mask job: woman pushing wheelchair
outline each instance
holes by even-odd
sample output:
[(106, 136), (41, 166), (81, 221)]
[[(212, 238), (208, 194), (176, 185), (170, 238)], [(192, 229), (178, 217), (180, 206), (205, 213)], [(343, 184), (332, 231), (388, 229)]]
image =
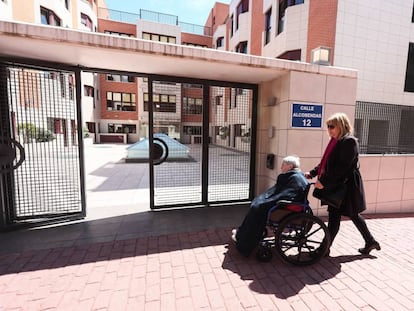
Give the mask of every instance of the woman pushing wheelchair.
[[(345, 113), (336, 113), (327, 119), (326, 123), (328, 132), (330, 139), (320, 163), (312, 170), (304, 174), (308, 180), (316, 176), (318, 179), (315, 184), (315, 188), (320, 189), (340, 183), (347, 183), (347, 190), (342, 204), (338, 207), (328, 204), (321, 199), (322, 205), (328, 205), (328, 228), (332, 244), (340, 228), (340, 224), (341, 216), (348, 216), (361, 234), (365, 242), (365, 246), (357, 251), (363, 254), (369, 254), (373, 249), (380, 250), (380, 245), (374, 238), (370, 232), (364, 219), (360, 214), (366, 209), (365, 195), (361, 175), (359, 171), (359, 147), (357, 139), (352, 134), (352, 126), (349, 119)], [(324, 255), (329, 255), (329, 249)]]

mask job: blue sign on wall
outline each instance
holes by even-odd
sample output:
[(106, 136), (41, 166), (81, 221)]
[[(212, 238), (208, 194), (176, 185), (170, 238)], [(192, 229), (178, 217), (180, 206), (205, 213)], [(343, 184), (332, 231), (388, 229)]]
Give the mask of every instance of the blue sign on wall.
[(292, 127), (301, 128), (322, 128), (322, 119), (323, 105), (319, 104), (303, 103), (292, 103)]

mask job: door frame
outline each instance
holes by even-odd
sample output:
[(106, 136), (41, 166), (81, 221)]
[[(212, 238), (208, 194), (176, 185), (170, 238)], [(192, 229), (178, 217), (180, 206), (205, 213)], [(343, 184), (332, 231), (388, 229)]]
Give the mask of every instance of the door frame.
[[(226, 82), (227, 81), (205, 80), (172, 76), (154, 75), (147, 75), (148, 81), (148, 90), (149, 104), (148, 110), (149, 138), (150, 154), (149, 158), (150, 172), (150, 206), (151, 210), (158, 210), (175, 208), (196, 207), (204, 207), (218, 205), (233, 205), (236, 203), (248, 203), (254, 198), (255, 192), (255, 183), (256, 143), (257, 121), (258, 91), (258, 85), (254, 84)], [(155, 197), (154, 154), (153, 155), (154, 145), (154, 133), (153, 129), (154, 125), (153, 96), (153, 81), (161, 81), (182, 83), (199, 84), (203, 86), (203, 100), (202, 133), (202, 148), (201, 193), (201, 202), (197, 203), (187, 203), (155, 206)], [(251, 89), (253, 94), (252, 98), (251, 125), (250, 159), (249, 182), (249, 195), (247, 200), (232, 200), (216, 202), (209, 202), (208, 195), (209, 144), (210, 92), (210, 88), (214, 86)]]

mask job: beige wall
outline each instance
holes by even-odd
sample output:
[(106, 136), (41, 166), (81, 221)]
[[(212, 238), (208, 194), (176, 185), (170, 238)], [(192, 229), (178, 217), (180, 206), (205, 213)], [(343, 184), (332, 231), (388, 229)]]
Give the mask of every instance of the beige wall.
[[(13, 0), (12, 4), (13, 6), (13, 19), (25, 22), (35, 22), (35, 17), (34, 2), (30, 1), (20, 0)], [(24, 10), (20, 9), (24, 7), (25, 8)]]
[(367, 213), (381, 213), (394, 212), (401, 213), (414, 211), (414, 155), (365, 155), (360, 158), (361, 171), (364, 181), (366, 195), (366, 199), (368, 206)]
[[(339, 111), (347, 113), (352, 121), (354, 117), (357, 78), (351, 77), (345, 77), (306, 72), (291, 71), (277, 80), (260, 85), (259, 94), (258, 121), (258, 141), (256, 187), (256, 193), (260, 193), (274, 183), (277, 176), (280, 172), (281, 159), (287, 155), (294, 154), (300, 156), (302, 171), (308, 171), (318, 164), (329, 139), (324, 126), (319, 129), (304, 128), (298, 129), (291, 127), (291, 106), (293, 102), (307, 102), (323, 104), (323, 121), (331, 114)], [(361, 171), (365, 187), (367, 206), (366, 213), (401, 213), (414, 211), (414, 159), (414, 155), (360, 155), (360, 162)], [(327, 215), (326, 208), (310, 195), (309, 199), (315, 214), (320, 215)], [(275, 167), (272, 171), (266, 167), (266, 156), (269, 152), (275, 154)], [(268, 106), (276, 96), (276, 105)]]
[[(278, 79), (261, 85), (259, 93), (258, 122), (258, 140), (256, 193), (260, 193), (274, 183), (277, 176), (280, 172), (280, 166), (282, 158), (291, 154), (297, 154), (301, 159), (301, 166), (303, 171), (308, 171), (318, 164), (329, 139), (323, 121), (332, 114), (339, 111), (347, 113), (352, 121), (354, 117), (356, 88), (357, 81), (356, 77), (347, 77), (308, 72), (292, 71)], [(372, 213), (414, 211), (414, 197), (409, 190), (414, 187), (414, 168), (410, 168), (414, 163), (414, 157), (394, 156), (379, 156), (375, 157), (361, 156), (361, 169), (366, 186), (368, 208), (367, 212)], [(322, 128), (291, 128), (291, 108), (293, 102), (323, 104)], [(310, 195), (309, 198), (315, 214), (320, 215), (326, 215), (326, 208), (320, 206), (319, 202)], [(269, 152), (275, 154), (275, 166), (273, 170), (266, 168), (266, 156)], [(274, 97), (278, 98), (275, 105), (270, 105)]]

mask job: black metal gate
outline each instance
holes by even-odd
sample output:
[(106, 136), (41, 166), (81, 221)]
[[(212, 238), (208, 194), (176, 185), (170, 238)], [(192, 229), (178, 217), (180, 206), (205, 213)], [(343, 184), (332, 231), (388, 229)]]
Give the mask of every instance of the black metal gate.
[[(136, 130), (133, 135), (143, 142), (148, 141), (145, 158), (149, 163), (149, 180), (150, 208), (156, 209), (244, 202), (251, 200), (254, 194), (256, 111), (258, 89), (256, 85), (149, 75), (127, 72), (135, 77), (138, 89), (136, 100), (127, 103), (139, 106), (137, 110)], [(1, 206), (0, 229), (16, 225), (29, 223), (83, 218), (86, 214), (81, 107), (81, 69), (55, 64), (20, 63), (5, 61), (1, 64), (0, 89), (0, 176)], [(104, 69), (89, 69), (83, 68), (83, 72), (106, 75), (112, 72)]]
[(81, 218), (85, 216), (85, 196), (83, 180), (83, 160), (81, 156), (82, 140), (78, 128), (81, 119), (79, 107), (80, 71), (63, 68), (59, 69), (7, 63), (1, 63), (0, 88), (0, 163), (1, 219), (0, 228), (4, 228), (23, 223), (63, 219)]
[(149, 77), (148, 89), (149, 133), (151, 143), (150, 164), (150, 196), (151, 208), (155, 209), (198, 205), (202, 206), (247, 201), (252, 198), (254, 186), (254, 158), (257, 91), (256, 86), (172, 78)]

